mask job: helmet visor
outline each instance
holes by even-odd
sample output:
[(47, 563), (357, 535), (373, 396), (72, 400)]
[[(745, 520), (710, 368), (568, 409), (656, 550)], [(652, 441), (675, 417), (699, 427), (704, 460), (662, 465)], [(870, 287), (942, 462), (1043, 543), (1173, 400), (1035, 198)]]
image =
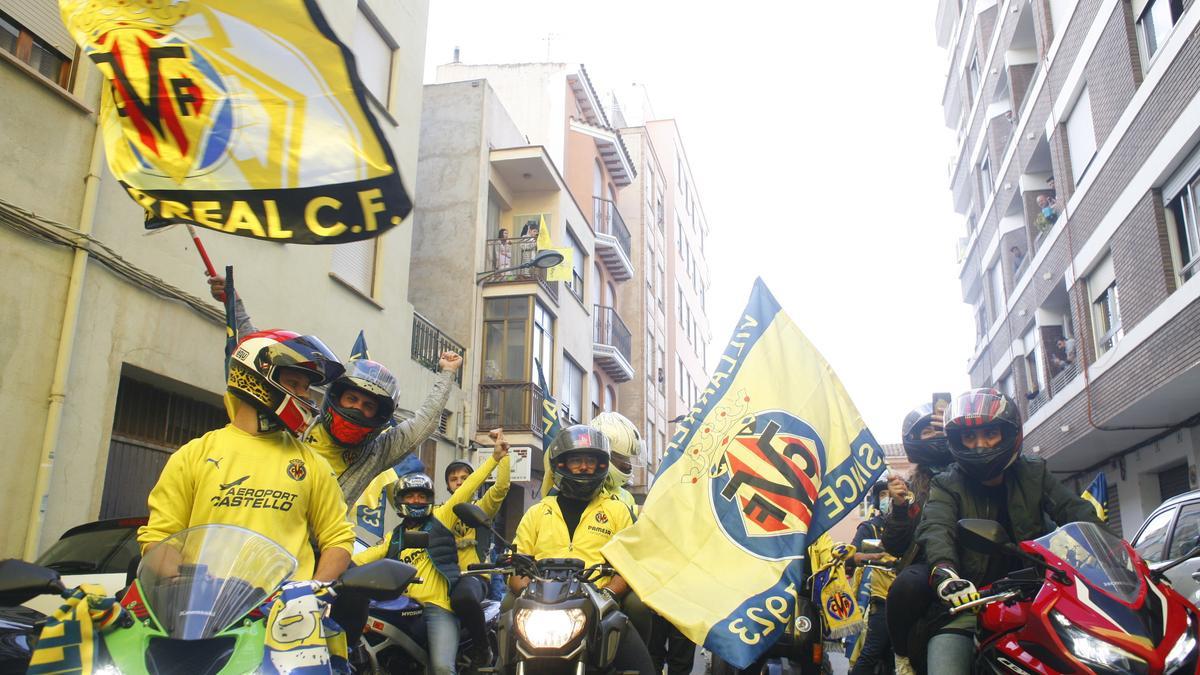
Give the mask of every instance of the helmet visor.
[(380, 403), (384, 403), (387, 407), (393, 408), (399, 394), (398, 384), (392, 373), (380, 363), (363, 359), (357, 359), (348, 363), (343, 377), (353, 386), (363, 390), (381, 399)]
[(266, 355), (272, 365), (277, 368), (281, 367), (296, 368), (310, 373), (313, 378), (312, 387), (325, 384), (340, 376), (344, 369), (335, 355), (315, 336), (302, 335), (291, 339), (273, 344), (266, 348)]
[(1007, 409), (1013, 404), (1005, 396), (992, 390), (974, 390), (954, 399), (947, 413), (946, 419), (948, 432), (952, 429), (960, 432), (967, 429), (1007, 421), (1006, 412), (1010, 415), (1013, 411)]

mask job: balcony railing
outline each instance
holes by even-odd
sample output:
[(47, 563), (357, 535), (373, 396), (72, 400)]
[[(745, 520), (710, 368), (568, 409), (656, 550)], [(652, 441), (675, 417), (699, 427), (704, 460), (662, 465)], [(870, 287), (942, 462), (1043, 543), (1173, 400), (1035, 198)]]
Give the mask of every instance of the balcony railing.
[(478, 431), (483, 432), (499, 427), (509, 430), (527, 432), (540, 436), (541, 432), (540, 420), (543, 397), (540, 388), (532, 383), (481, 383), (479, 394), (479, 402)]
[(607, 373), (619, 382), (629, 381), (633, 376), (633, 369), (631, 363), (631, 333), (614, 308), (600, 305), (594, 305), (593, 322), (593, 358)]
[[(485, 272), (494, 272), (525, 264), (531, 261), (537, 253), (537, 237), (522, 237), (520, 238), (492, 239), (487, 240), (485, 254)], [(484, 278), (484, 284), (531, 282), (536, 280), (557, 302), (558, 296), (558, 282), (551, 282), (546, 280), (546, 270), (535, 267), (528, 267), (523, 269), (497, 273)]]
[(1051, 378), (1051, 395), (1053, 396), (1059, 393), (1078, 375), (1079, 371), (1077, 363), (1073, 362), (1069, 362)]
[[(593, 227), (597, 236), (596, 241), (597, 254), (617, 279), (622, 281), (632, 278), (633, 270), (631, 262), (632, 250), (632, 241), (631, 234), (613, 201), (598, 197), (593, 197)], [(614, 250), (619, 247), (620, 251)]]
[[(439, 370), (440, 355), (446, 351), (453, 351), (461, 356), (465, 355), (465, 348), (440, 331), (436, 326), (414, 311), (413, 320), (411, 351), (411, 359), (435, 372)], [(461, 386), (462, 382), (462, 368), (456, 371), (454, 380)]]

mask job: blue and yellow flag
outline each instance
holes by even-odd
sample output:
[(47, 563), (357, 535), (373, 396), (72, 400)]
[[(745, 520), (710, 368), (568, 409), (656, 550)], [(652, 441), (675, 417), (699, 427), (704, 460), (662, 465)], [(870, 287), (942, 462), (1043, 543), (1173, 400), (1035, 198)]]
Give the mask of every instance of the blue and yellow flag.
[(366, 546), (374, 546), (385, 534), (385, 512), (388, 506), (385, 494), (386, 487), (400, 477), (412, 473), (424, 473), (426, 469), (423, 463), (417, 455), (409, 453), (400, 462), (376, 476), (364, 491), (351, 510), (354, 515), (355, 525), (367, 534), (367, 540), (360, 538), (360, 542)]
[(62, 18), (70, 34), (105, 78), (99, 114), (110, 170), (130, 196), (146, 210), (148, 228), (182, 221), (236, 235), (293, 244), (336, 244), (376, 237), (401, 222), (412, 206), (388, 142), (367, 104), (366, 88), (359, 78), (352, 52), (340, 41), (313, 0), (190, 0), (181, 3), (164, 0), (58, 0)]
[(683, 633), (740, 669), (748, 666), (785, 632), (804, 584), (806, 546), (852, 511), (885, 468), (884, 455), (830, 366), (783, 311), (760, 278), (709, 385), (678, 428), (638, 521), (604, 546), (603, 553), (646, 604), (669, 620)]
[(93, 584), (84, 584), (64, 596), (64, 603), (46, 620), (32, 655), (27, 672), (38, 675), (78, 673), (85, 675), (106, 670), (100, 666), (105, 662), (105, 650), (102, 636), (131, 618), (114, 598), (107, 597), (103, 587)]
[(1102, 521), (1107, 522), (1108, 518), (1107, 509), (1108, 502), (1107, 487), (1107, 480), (1105, 472), (1099, 472), (1082, 494), (1082, 498), (1092, 504), (1096, 510), (1099, 517)]
[(548, 495), (553, 485), (553, 479), (547, 450), (554, 438), (561, 430), (560, 405), (550, 392), (546, 382), (540, 360), (535, 358), (534, 362), (538, 378), (538, 385), (542, 392), (542, 405), (540, 413), (540, 420), (542, 428), (543, 469), (542, 492), (543, 497)]
[(348, 360), (352, 361), (360, 359), (364, 359), (369, 360), (370, 358), (365, 337), (365, 333), (361, 329), (354, 343)]

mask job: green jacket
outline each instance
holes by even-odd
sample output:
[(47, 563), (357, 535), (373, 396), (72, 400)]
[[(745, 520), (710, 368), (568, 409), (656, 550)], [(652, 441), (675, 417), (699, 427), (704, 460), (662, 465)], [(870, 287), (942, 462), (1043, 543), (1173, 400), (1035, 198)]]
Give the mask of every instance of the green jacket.
[[(1000, 505), (989, 500), (982, 490), (955, 465), (933, 478), (929, 497), (915, 538), (923, 546), (926, 560), (931, 566), (941, 563), (950, 563), (963, 578), (979, 583), (987, 572), (988, 556), (957, 546), (957, 520), (971, 518), (998, 519)], [(1094, 522), (1103, 525), (1093, 507), (1052, 476), (1043, 459), (1022, 456), (1005, 473), (1011, 534), (1018, 542), (1033, 539), (1049, 533), (1047, 519), (1057, 526), (1078, 521)]]

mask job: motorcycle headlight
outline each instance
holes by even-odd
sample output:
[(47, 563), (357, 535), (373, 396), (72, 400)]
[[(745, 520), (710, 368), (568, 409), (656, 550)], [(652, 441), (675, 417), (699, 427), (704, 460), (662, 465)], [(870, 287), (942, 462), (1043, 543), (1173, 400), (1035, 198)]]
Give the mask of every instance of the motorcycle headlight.
[(1189, 610), (1186, 614), (1187, 618), (1187, 624), (1184, 632), (1176, 642), (1164, 661), (1164, 675), (1170, 675), (1185, 670), (1185, 666), (1192, 666), (1185, 671), (1190, 672), (1194, 670), (1197, 641), (1192, 613)]
[(1071, 623), (1065, 616), (1056, 611), (1051, 611), (1050, 615), (1054, 623), (1054, 628), (1067, 647), (1075, 657), (1095, 668), (1099, 666), (1102, 672), (1148, 674), (1148, 664), (1141, 658), (1123, 649), (1100, 640)]
[(586, 621), (584, 610), (577, 608), (570, 609), (521, 609), (515, 613), (515, 624), (518, 632), (527, 644), (536, 649), (553, 649), (563, 647), (581, 633)]

